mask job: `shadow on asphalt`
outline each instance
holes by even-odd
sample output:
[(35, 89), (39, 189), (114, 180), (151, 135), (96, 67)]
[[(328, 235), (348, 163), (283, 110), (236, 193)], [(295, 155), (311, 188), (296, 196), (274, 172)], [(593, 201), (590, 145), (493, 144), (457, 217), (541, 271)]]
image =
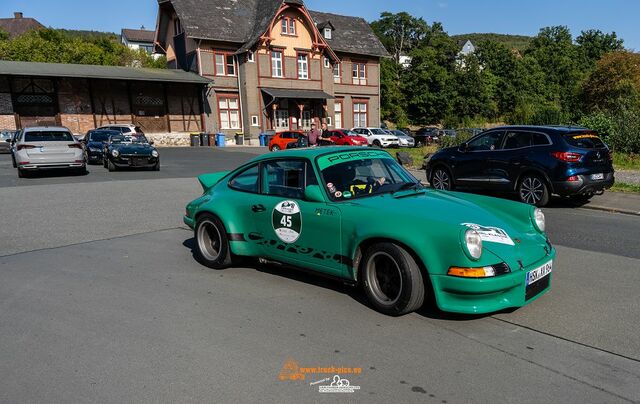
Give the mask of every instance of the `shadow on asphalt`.
[[(589, 203), (589, 201), (581, 201), (567, 198), (567, 197), (552, 196), (549, 203), (544, 208), (550, 209), (567, 208), (579, 208)], [(474, 190), (460, 189), (459, 192), (475, 194), (520, 202), (517, 195), (514, 193), (503, 193), (491, 191), (482, 191)]]
[[(247, 258), (240, 261), (236, 267), (247, 268), (272, 275), (277, 276), (344, 294), (371, 310), (375, 310), (369, 303), (364, 293), (360, 287), (350, 285), (335, 279), (326, 277), (316, 272), (300, 268), (283, 265), (271, 264), (259, 264), (256, 260)], [(468, 314), (450, 313), (444, 312), (438, 309), (433, 298), (430, 285), (426, 285), (429, 297), (425, 299), (425, 304), (415, 313), (421, 316), (430, 319), (448, 321), (471, 321), (489, 317), (496, 314), (507, 313), (511, 313), (517, 308), (504, 310), (496, 313), (480, 314)], [(194, 260), (198, 261), (194, 252), (195, 246), (195, 240), (192, 236), (181, 244), (189, 250)], [(226, 271), (224, 269), (216, 271)]]
[[(74, 171), (69, 169), (56, 169), (39, 171), (29, 172), (25, 172), (25, 176), (24, 179), (48, 178), (71, 177), (82, 177), (86, 176), (90, 174), (89, 168), (88, 166), (85, 172)], [(17, 177), (17, 171), (16, 174)]]

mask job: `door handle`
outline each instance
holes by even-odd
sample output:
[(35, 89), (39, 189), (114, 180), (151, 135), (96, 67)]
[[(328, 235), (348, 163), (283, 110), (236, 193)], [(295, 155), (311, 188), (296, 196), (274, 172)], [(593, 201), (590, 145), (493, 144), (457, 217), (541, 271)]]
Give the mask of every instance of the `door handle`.
[(251, 207), (251, 210), (256, 213), (259, 212), (263, 212), (267, 209), (261, 204), (256, 204)]

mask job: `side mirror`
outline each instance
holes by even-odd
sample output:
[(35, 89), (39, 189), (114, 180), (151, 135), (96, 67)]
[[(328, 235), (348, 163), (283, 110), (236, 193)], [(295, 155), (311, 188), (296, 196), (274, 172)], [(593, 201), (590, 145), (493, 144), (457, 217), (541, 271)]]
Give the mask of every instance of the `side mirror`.
[(150, 145), (154, 145), (155, 142), (152, 140), (150, 140), (149, 143)]
[(465, 143), (463, 143), (459, 146), (458, 150), (461, 152), (466, 152), (468, 149), (468, 145), (465, 141)]
[(306, 200), (312, 202), (325, 202), (325, 200), (321, 190), (319, 186), (317, 185), (308, 185), (305, 190), (305, 191), (304, 195)]
[(12, 139), (10, 138), (5, 140), (7, 143), (12, 143)]

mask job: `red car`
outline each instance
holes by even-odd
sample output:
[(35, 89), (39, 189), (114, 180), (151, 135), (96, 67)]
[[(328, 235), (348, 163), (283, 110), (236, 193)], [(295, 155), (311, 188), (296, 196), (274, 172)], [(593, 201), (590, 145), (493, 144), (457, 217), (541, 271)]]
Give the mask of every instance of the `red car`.
[(287, 149), (289, 143), (297, 142), (300, 138), (305, 136), (303, 132), (297, 131), (283, 131), (275, 134), (271, 139), (268, 146), (270, 151), (274, 151), (283, 150)]
[(354, 132), (350, 130), (342, 129), (337, 129), (330, 131), (329, 138), (335, 145), (346, 146), (368, 146), (368, 142), (367, 139)]

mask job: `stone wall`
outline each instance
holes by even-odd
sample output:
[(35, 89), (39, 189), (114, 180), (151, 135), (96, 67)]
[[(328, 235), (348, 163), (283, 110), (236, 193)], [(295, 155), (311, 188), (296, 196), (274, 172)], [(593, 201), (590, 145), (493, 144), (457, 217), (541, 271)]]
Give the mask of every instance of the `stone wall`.
[(0, 129), (4, 129), (13, 130), (17, 129), (16, 127), (14, 115), (0, 115)]

